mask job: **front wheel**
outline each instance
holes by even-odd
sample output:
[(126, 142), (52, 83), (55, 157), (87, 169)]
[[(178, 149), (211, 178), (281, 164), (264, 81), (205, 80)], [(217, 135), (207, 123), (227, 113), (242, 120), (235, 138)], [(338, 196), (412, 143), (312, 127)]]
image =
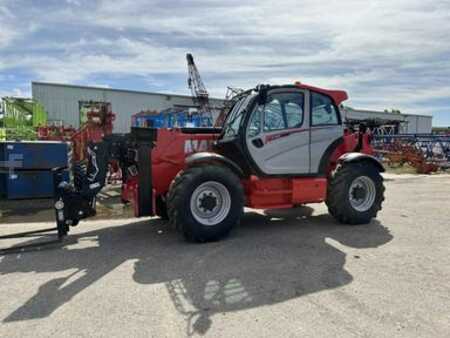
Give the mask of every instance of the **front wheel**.
[(339, 222), (353, 225), (370, 223), (371, 219), (376, 217), (379, 210), (381, 210), (384, 199), (384, 190), (383, 179), (378, 170), (374, 165), (364, 162), (359, 163), (352, 163), (339, 165), (332, 175), (328, 187), (326, 203), (330, 214), (336, 218)]
[(217, 240), (227, 236), (231, 230), (239, 221), (243, 212), (244, 198), (243, 188), (239, 179), (232, 171), (225, 167), (213, 165), (189, 168), (176, 177), (171, 185), (168, 197), (168, 212), (170, 221), (181, 231), (188, 241), (205, 242)]

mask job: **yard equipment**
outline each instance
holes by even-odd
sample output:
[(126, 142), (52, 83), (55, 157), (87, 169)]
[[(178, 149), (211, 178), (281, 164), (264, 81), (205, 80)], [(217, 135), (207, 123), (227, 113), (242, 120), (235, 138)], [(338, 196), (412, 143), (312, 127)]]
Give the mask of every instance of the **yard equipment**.
[(91, 142), (96, 143), (101, 142), (104, 137), (112, 134), (113, 126), (113, 122), (115, 119), (115, 115), (112, 111), (111, 103), (106, 103), (97, 106), (86, 113), (86, 120), (77, 132), (72, 137), (72, 141), (74, 145), (73, 156), (74, 161), (83, 161), (87, 159), (88, 153), (88, 144)]
[(92, 142), (96, 143), (101, 142), (104, 137), (112, 134), (113, 126), (113, 122), (115, 119), (115, 115), (112, 111), (111, 103), (93, 102), (90, 109), (87, 109), (83, 117), (81, 125), (79, 129), (75, 129), (71, 126), (42, 125), (38, 129), (38, 135), (40, 140), (53, 141), (68, 141), (72, 143), (73, 151), (73, 161), (76, 162), (85, 161), (88, 155), (87, 150), (88, 143)]
[(202, 80), (199, 72), (193, 58), (192, 54), (187, 54), (186, 56), (188, 68), (188, 85), (191, 90), (194, 102), (199, 105), (199, 113), (203, 121), (209, 121), (208, 124), (201, 125), (204, 127), (212, 124), (213, 118), (209, 101), (209, 94)]
[(422, 134), (398, 134), (396, 135), (374, 135), (374, 147), (376, 154), (391, 166), (401, 166), (406, 163), (415, 168), (418, 174), (429, 174), (438, 170), (450, 168), (450, 136), (446, 135)]
[(152, 111), (142, 111), (132, 116), (131, 126), (136, 127), (170, 128), (195, 127), (207, 127), (212, 126), (212, 120), (200, 113), (197, 109), (193, 108), (185, 109), (170, 108), (160, 111), (162, 112)]
[(37, 137), (36, 128), (45, 125), (47, 121), (47, 114), (42, 105), (38, 102), (34, 100), (26, 98), (8, 97), (4, 97), (0, 105), (0, 140), (35, 140)]
[(348, 97), (345, 91), (323, 89), (299, 83), (281, 86), (259, 86), (241, 93), (227, 115), (222, 128), (132, 128), (131, 133), (120, 137), (105, 138), (102, 142), (90, 145), (88, 149), (88, 163), (85, 175), (80, 175), (75, 186), (61, 181), (60, 170), (55, 170), (55, 207), (58, 229), (66, 234), (70, 226), (77, 225), (80, 220), (95, 214), (95, 197), (104, 185), (108, 160), (114, 157), (119, 160), (126, 173), (122, 193), (123, 200), (132, 202), (136, 217), (156, 215), (171, 221), (187, 240), (201, 242), (213, 241), (225, 237), (240, 220), (245, 206), (264, 209), (291, 208), (301, 204), (326, 202), (329, 211), (339, 222), (349, 224), (366, 224), (378, 214), (384, 199), (383, 177), (379, 173), (384, 171), (382, 164), (374, 157), (369, 134), (362, 128), (357, 132), (350, 132), (344, 128), (338, 106)]
[[(38, 135), (40, 140), (57, 140), (70, 142), (72, 147), (71, 156), (71, 164), (72, 164), (75, 178), (85, 174), (88, 155), (88, 147), (89, 143), (98, 143), (102, 141), (104, 137), (112, 134), (115, 115), (112, 111), (112, 107), (110, 103), (98, 102), (84, 102), (84, 108), (83, 115), (81, 119), (81, 125), (79, 129), (75, 129), (71, 126), (64, 126), (48, 125), (38, 128)], [(110, 182), (120, 181), (122, 174), (120, 166), (115, 160), (111, 160), (109, 166), (108, 178)]]
[(38, 128), (38, 136), (37, 136), (39, 140), (52, 141), (64, 141), (68, 142), (71, 141), (73, 136), (77, 131), (74, 127), (70, 126), (66, 126), (54, 124), (48, 124)]

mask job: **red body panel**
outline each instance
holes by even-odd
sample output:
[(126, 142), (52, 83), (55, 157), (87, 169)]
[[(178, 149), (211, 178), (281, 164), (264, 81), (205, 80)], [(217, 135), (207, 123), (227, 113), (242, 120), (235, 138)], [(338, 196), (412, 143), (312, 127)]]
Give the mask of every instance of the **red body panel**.
[[(157, 129), (157, 143), (155, 148), (153, 148), (151, 157), (152, 161), (152, 173), (153, 195), (154, 200), (159, 196), (165, 196), (172, 181), (179, 172), (185, 168), (185, 159), (191, 154), (197, 152), (211, 151), (213, 143), (219, 135), (214, 133), (208, 134), (194, 134), (184, 133), (179, 129), (163, 129)], [(130, 176), (124, 185), (122, 191), (122, 199), (133, 203), (135, 216), (139, 215), (136, 202), (138, 198), (138, 182), (137, 177)]]
[(309, 178), (293, 179), (293, 191), (292, 196), (293, 204), (319, 203), (323, 202), (325, 200), (327, 192), (327, 178), (322, 177), (320, 178)]
[(217, 138), (219, 134), (187, 134), (178, 129), (158, 129), (157, 140), (157, 145), (152, 152), (152, 183), (157, 195), (163, 194), (167, 192), (170, 184), (175, 176), (185, 167), (185, 161), (186, 157), (195, 152), (211, 151), (213, 143)]
[[(373, 155), (374, 153), (373, 149), (370, 142), (371, 135), (366, 133), (362, 134), (358, 133), (359, 132), (352, 133), (345, 131), (342, 144), (338, 146), (331, 156), (328, 165), (327, 169), (327, 173), (330, 174), (332, 170), (336, 167), (338, 159), (344, 154), (350, 152), (360, 152), (369, 155)], [(361, 137), (361, 149), (357, 149), (360, 137)]]
[(327, 182), (327, 178), (290, 178), (286, 179), (270, 178), (265, 178), (261, 179), (252, 175), (250, 179), (242, 181), (246, 196), (246, 207), (262, 209), (285, 208), (290, 208), (297, 204), (316, 203), (323, 202), (326, 197)]

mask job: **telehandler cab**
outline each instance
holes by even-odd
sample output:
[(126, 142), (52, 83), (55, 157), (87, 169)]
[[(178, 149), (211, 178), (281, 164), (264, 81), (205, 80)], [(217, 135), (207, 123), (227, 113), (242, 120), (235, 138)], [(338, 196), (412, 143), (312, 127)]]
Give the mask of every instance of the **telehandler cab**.
[(120, 137), (111, 137), (98, 144), (90, 144), (90, 158), (86, 167), (76, 166), (74, 186), (62, 181), (61, 169), (55, 169), (55, 208), (58, 232), (63, 236), (82, 219), (95, 214), (95, 196), (104, 185), (108, 161), (112, 156), (120, 160), (124, 178), (121, 198), (132, 203), (136, 217), (156, 215), (169, 220), (189, 241), (206, 242), (224, 238), (239, 222), (245, 206), (259, 209), (290, 208), (302, 204), (326, 202), (329, 211), (339, 222), (349, 224), (362, 224), (370, 222), (381, 208), (384, 199), (383, 166), (373, 157), (369, 134), (362, 128), (355, 132), (345, 129), (338, 106), (348, 97), (344, 91), (322, 89), (299, 83), (281, 86), (258, 86), (239, 95), (226, 117), (222, 128), (191, 128), (171, 129), (133, 128), (130, 134)]

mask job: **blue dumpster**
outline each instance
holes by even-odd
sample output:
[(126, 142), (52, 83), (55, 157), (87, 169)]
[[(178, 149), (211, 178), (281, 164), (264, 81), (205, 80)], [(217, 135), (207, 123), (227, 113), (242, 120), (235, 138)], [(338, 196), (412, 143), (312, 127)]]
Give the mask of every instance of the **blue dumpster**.
[[(8, 199), (27, 199), (46, 198), (50, 198), (54, 196), (53, 176), (51, 171), (45, 170), (47, 171), (15, 171), (14, 173), (6, 174), (0, 174), (0, 181), (3, 181), (3, 184), (0, 183), (0, 187), (3, 186), (4, 191), (2, 195)], [(69, 181), (69, 174), (66, 170), (64, 180)]]
[[(45, 198), (53, 197), (53, 181), (51, 169), (57, 167), (68, 167), (68, 143), (64, 142), (40, 141), (29, 141), (19, 142), (7, 141), (5, 142), (0, 142), (0, 196), (10, 199)], [(69, 176), (67, 172), (67, 181)]]
[(68, 163), (68, 143), (64, 142), (48, 141), (29, 141), (19, 142), (7, 141), (5, 142), (0, 142), (0, 161), (17, 161), (21, 162), (21, 167), (18, 169), (30, 169), (37, 170), (44, 169), (48, 170), (57, 167), (65, 167)]

